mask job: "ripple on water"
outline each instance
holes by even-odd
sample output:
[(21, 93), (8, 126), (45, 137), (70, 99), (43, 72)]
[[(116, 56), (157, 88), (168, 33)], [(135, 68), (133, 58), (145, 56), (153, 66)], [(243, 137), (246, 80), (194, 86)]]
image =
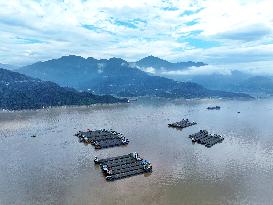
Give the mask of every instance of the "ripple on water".
[[(153, 204), (272, 204), (273, 150), (273, 138), (271, 121), (273, 110), (269, 109), (272, 104), (272, 100), (244, 102), (236, 101), (226, 101), (199, 100), (193, 101), (139, 102), (124, 106), (119, 105), (64, 108), (37, 111), (5, 113), (0, 115), (0, 151), (0, 199), (1, 204), (80, 204)], [(93, 164), (94, 155), (103, 158), (127, 153), (137, 151), (145, 158), (152, 162), (154, 172), (150, 175), (141, 175), (109, 183), (105, 181), (98, 167)], [(101, 128), (113, 129), (123, 133), (130, 141), (128, 146), (95, 151), (92, 146), (86, 146), (78, 142), (77, 138), (73, 135), (79, 130), (84, 130), (88, 128), (94, 129)], [(223, 135), (226, 140), (209, 149), (197, 144), (193, 144), (188, 138), (189, 134), (199, 131), (201, 129), (207, 129), (211, 132)], [(168, 128), (167, 123), (180, 120), (186, 117), (199, 123), (184, 130)], [(216, 103), (221, 106), (221, 110), (209, 112), (205, 108), (210, 105)], [(37, 138), (30, 138), (34, 133)], [(239, 116), (237, 111), (241, 112)]]

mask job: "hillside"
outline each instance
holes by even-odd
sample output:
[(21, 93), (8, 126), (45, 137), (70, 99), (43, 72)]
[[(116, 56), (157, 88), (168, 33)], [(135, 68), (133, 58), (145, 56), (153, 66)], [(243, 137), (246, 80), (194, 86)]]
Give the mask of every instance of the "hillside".
[(4, 64), (0, 63), (0, 68), (11, 70), (14, 70), (18, 68), (18, 67), (12, 65), (6, 64)]
[(168, 71), (181, 70), (186, 69), (192, 67), (199, 67), (208, 65), (202, 62), (193, 62), (191, 61), (174, 63), (164, 60), (154, 56), (148, 56), (136, 62), (135, 61), (135, 65), (139, 67), (140, 69), (145, 70), (149, 67), (154, 69), (155, 73), (159, 73), (162, 71)]
[(222, 90), (232, 92), (240, 92), (252, 94), (262, 94), (273, 95), (273, 78), (270, 76), (259, 76), (253, 75), (235, 70), (228, 74), (216, 74), (216, 73), (204, 75), (191, 75), (193, 76), (188, 75), (178, 76), (180, 75), (174, 76), (168, 76), (175, 80), (182, 81), (187, 81), (196, 82), (201, 85), (209, 89), (216, 90)]
[(52, 106), (75, 105), (88, 105), (98, 103), (106, 103), (127, 102), (127, 99), (121, 99), (115, 98), (111, 96), (100, 96), (94, 95), (90, 93), (84, 92), (79, 92), (73, 89), (61, 87), (55, 83), (42, 81), (38, 79), (33, 78), (14, 72), (0, 68), (0, 108), (10, 110), (31, 109), (35, 109)]
[(261, 93), (273, 95), (273, 79), (269, 77), (263, 76), (253, 76), (239, 83), (239, 85), (231, 89), (233, 90), (242, 91), (250, 93), (256, 92), (254, 93)]
[(17, 71), (38, 78), (55, 82), (63, 86), (67, 86), (75, 88), (79, 90), (87, 90), (97, 94), (112, 94), (120, 96), (149, 96), (172, 97), (198, 98), (201, 97), (227, 97), (231, 98), (236, 97), (244, 97), (249, 98), (250, 96), (244, 94), (240, 94), (209, 90), (195, 83), (185, 82), (179, 82), (162, 77), (154, 76), (148, 74), (131, 65), (122, 59), (118, 58), (103, 59), (99, 60), (92, 58), (87, 58), (87, 59), (77, 56), (64, 56), (64, 57), (43, 62), (39, 62), (22, 68)]

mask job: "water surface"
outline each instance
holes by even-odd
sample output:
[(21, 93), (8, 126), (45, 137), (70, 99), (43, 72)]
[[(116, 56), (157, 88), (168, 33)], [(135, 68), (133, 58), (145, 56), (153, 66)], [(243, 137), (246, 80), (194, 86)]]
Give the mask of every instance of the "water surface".
[[(273, 134), (272, 129), (273, 107), (273, 100), (269, 99), (252, 101), (178, 100), (174, 101), (164, 100), (144, 100), (132, 104), (120, 105), (111, 105), (71, 108), (57, 108), (46, 110), (15, 112), (11, 113), (5, 112), (0, 113), (0, 205), (18, 204), (22, 205), (57, 204), (74, 205), (87, 204), (126, 204), (131, 205), (138, 204), (273, 204)], [(98, 167), (94, 166), (93, 159), (95, 155), (101, 158), (125, 154), (133, 151), (137, 152), (146, 159), (151, 160), (153, 167), (153, 173), (149, 175), (141, 175), (112, 182), (107, 182), (103, 177)], [(95, 150), (91, 145), (87, 146), (78, 142), (77, 138), (73, 135), (79, 130), (86, 130), (87, 128), (94, 129), (104, 128), (117, 130), (131, 140), (128, 146), (99, 150)], [(222, 135), (225, 139), (222, 143), (209, 148), (191, 142), (188, 138), (189, 134), (199, 131), (201, 129), (206, 129), (210, 132)], [(188, 118), (197, 122), (197, 125), (187, 128), (182, 131), (167, 127), (168, 123), (183, 119)], [(218, 111), (208, 111), (205, 107), (219, 105), (223, 108)], [(36, 138), (29, 137), (34, 134)]]

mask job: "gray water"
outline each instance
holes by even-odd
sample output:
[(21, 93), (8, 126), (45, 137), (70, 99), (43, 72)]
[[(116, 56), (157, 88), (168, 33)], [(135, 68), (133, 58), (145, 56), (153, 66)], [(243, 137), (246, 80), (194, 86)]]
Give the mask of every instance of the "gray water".
[[(0, 113), (0, 205), (18, 204), (22, 205), (57, 204), (74, 205), (89, 204), (126, 204), (130, 205), (151, 204), (273, 204), (273, 126), (272, 122), (273, 114), (273, 99), (268, 99), (252, 101), (196, 100), (186, 101), (180, 100), (172, 101), (158, 100), (144, 100), (124, 105), (108, 105), (88, 107), (68, 108), (55, 108), (47, 110), (15, 112), (11, 113), (5, 111)], [(140, 175), (112, 182), (107, 182), (93, 162), (94, 155), (100, 158), (126, 154), (134, 151), (138, 152), (142, 157), (151, 161), (153, 166), (153, 172), (149, 175)], [(78, 130), (85, 130), (88, 129), (111, 128), (124, 134), (130, 141), (129, 146), (100, 150), (96, 150), (90, 145), (81, 144), (74, 135)], [(222, 143), (209, 148), (191, 142), (187, 135), (197, 132), (201, 129), (206, 129), (210, 132), (222, 135), (225, 139)], [(199, 124), (182, 130), (167, 127), (168, 123), (183, 119), (188, 118)], [(222, 109), (218, 111), (207, 111), (206, 106), (220, 105)], [(29, 137), (34, 134), (38, 136), (35, 138)]]

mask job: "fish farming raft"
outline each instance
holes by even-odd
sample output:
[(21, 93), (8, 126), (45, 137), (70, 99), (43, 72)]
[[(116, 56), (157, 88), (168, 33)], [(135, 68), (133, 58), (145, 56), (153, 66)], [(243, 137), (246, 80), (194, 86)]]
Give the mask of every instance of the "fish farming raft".
[(225, 139), (219, 135), (215, 134), (214, 135), (210, 134), (209, 134), (207, 130), (200, 130), (199, 132), (188, 136), (192, 140), (192, 142), (196, 142), (200, 144), (204, 145), (209, 148), (218, 143), (220, 143)]
[(194, 122), (191, 122), (187, 119), (182, 119), (181, 121), (169, 124), (168, 125), (169, 127), (180, 128), (182, 129), (188, 127), (192, 126), (197, 124), (197, 123), (193, 121)]
[(133, 176), (145, 173), (149, 173), (152, 172), (152, 166), (150, 162), (141, 158), (140, 157), (138, 153), (134, 152), (126, 155), (109, 158), (99, 160), (96, 156), (94, 160), (95, 164), (99, 164), (102, 171), (106, 179), (106, 180), (111, 181)]
[(96, 149), (100, 149), (118, 146), (125, 145), (129, 144), (129, 140), (125, 138), (122, 134), (112, 130), (100, 129), (102, 130), (93, 130), (95, 131), (89, 130), (85, 132), (80, 131), (74, 136), (77, 136), (81, 142), (93, 145), (95, 148)]

